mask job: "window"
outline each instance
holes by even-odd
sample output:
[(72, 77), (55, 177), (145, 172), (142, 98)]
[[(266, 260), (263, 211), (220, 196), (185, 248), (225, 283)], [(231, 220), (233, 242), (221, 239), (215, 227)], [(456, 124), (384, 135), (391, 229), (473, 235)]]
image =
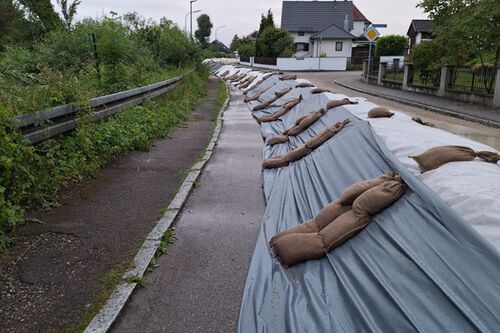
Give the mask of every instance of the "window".
[(308, 52), (309, 50), (309, 44), (307, 43), (296, 43), (295, 46), (295, 50), (298, 51), (304, 51)]
[(306, 34), (302, 31), (299, 31), (298, 34), (298, 36), (303, 36)]
[(336, 42), (335, 50), (338, 52), (341, 52), (343, 49), (343, 42)]

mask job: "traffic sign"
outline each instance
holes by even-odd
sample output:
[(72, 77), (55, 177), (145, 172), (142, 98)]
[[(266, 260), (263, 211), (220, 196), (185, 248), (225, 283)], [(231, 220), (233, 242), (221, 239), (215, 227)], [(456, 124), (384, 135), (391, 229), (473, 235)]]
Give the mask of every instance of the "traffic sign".
[(387, 24), (373, 24), (371, 25), (375, 28), (387, 28)]
[(374, 41), (378, 38), (380, 34), (378, 30), (372, 25), (368, 27), (365, 33), (365, 35), (369, 42), (373, 42)]

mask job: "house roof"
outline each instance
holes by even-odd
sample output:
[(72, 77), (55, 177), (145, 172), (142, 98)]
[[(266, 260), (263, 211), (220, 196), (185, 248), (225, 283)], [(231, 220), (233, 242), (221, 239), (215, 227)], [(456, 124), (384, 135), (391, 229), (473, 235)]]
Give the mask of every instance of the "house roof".
[(352, 1), (283, 1), (281, 24), (281, 28), (293, 32), (299, 31), (310, 32), (317, 32), (333, 24), (339, 27), (343, 27), (347, 15), (349, 30), (353, 30), (353, 6)]
[(356, 37), (343, 29), (339, 27), (334, 24), (331, 24), (331, 25), (320, 31), (310, 37), (312, 39), (322, 39), (320, 38), (327, 39), (355, 39)]
[(415, 32), (425, 32), (432, 33), (433, 29), (432, 22), (431, 20), (423, 19), (413, 19), (411, 23), (408, 31), (407, 33), (408, 35), (413, 26), (413, 28)]
[(370, 23), (371, 23), (357, 7), (353, 3), (352, 8), (353, 6), (353, 21), (364, 21)]
[(223, 43), (218, 40), (215, 40), (210, 43), (215, 46), (218, 50), (218, 51), (222, 52), (226, 52), (226, 53), (230, 52), (230, 49)]

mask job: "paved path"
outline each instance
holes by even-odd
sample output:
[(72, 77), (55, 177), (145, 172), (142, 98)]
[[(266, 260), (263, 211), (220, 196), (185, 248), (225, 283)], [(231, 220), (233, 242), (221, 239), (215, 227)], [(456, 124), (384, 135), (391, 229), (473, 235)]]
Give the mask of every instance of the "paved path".
[(244, 283), (264, 209), (264, 202), (261, 187), (261, 154), (262, 140), (259, 135), (258, 126), (242, 102), (242, 95), (232, 97), (230, 108), (225, 112), (223, 129), (217, 146), (212, 157), (187, 202), (176, 224), (176, 241), (167, 254), (158, 259), (159, 266), (147, 276), (147, 287), (137, 290), (114, 326), (113, 332), (232, 332), (236, 329)]
[(463, 102), (447, 98), (433, 96), (404, 91), (366, 83), (361, 80), (360, 77), (351, 77), (336, 80), (335, 82), (346, 87), (380, 97), (387, 98), (398, 102), (407, 103), (413, 106), (425, 108), (433, 111), (454, 116), (463, 119), (480, 122), (486, 125), (493, 125), (500, 128), (500, 109)]
[(307, 79), (319, 86), (331, 89), (336, 92), (343, 93), (349, 96), (355, 96), (364, 97), (376, 104), (400, 111), (412, 116), (418, 116), (425, 120), (434, 123), (436, 127), (483, 143), (488, 145), (500, 151), (500, 128), (496, 128), (450, 116), (438, 113), (421, 108), (378, 97), (346, 88), (335, 83), (337, 81), (347, 79), (347, 80), (358, 79), (360, 76), (360, 72), (355, 72), (349, 71), (347, 72), (305, 72), (295, 73), (301, 78)]

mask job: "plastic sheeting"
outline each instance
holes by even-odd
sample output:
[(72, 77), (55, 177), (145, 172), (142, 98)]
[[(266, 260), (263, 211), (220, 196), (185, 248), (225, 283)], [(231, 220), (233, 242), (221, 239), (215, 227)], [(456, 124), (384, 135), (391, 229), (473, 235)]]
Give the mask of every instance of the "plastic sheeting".
[[(263, 171), (267, 207), (246, 282), (239, 321), (239, 332), (404, 332), (408, 331), (429, 332), (494, 332), (499, 328), (500, 285), (497, 281), (500, 271), (500, 257), (498, 252), (464, 221), (458, 212), (452, 209), (433, 191), (418, 179), (414, 170), (392, 152), (398, 152), (383, 135), (379, 135), (374, 121), (366, 122), (355, 110), (362, 111), (363, 102), (358, 105), (342, 106), (329, 111), (308, 129), (285, 144), (263, 147), (264, 158), (284, 153), (299, 145), (328, 125), (349, 118), (352, 122), (337, 135), (306, 157), (283, 168)], [(322, 259), (307, 262), (285, 270), (273, 256), (267, 242), (277, 233), (310, 219), (324, 206), (337, 198), (344, 189), (354, 182), (375, 177), (389, 170), (397, 171), (411, 188), (400, 200), (377, 216), (367, 228)], [(307, 96), (303, 101), (278, 121), (262, 124), (261, 132), (264, 138), (272, 137), (290, 126), (297, 117), (323, 106), (331, 99), (340, 99), (341, 95), (320, 94)], [(271, 114), (286, 101), (282, 98), (264, 111)], [(398, 121), (399, 117), (384, 120)]]

